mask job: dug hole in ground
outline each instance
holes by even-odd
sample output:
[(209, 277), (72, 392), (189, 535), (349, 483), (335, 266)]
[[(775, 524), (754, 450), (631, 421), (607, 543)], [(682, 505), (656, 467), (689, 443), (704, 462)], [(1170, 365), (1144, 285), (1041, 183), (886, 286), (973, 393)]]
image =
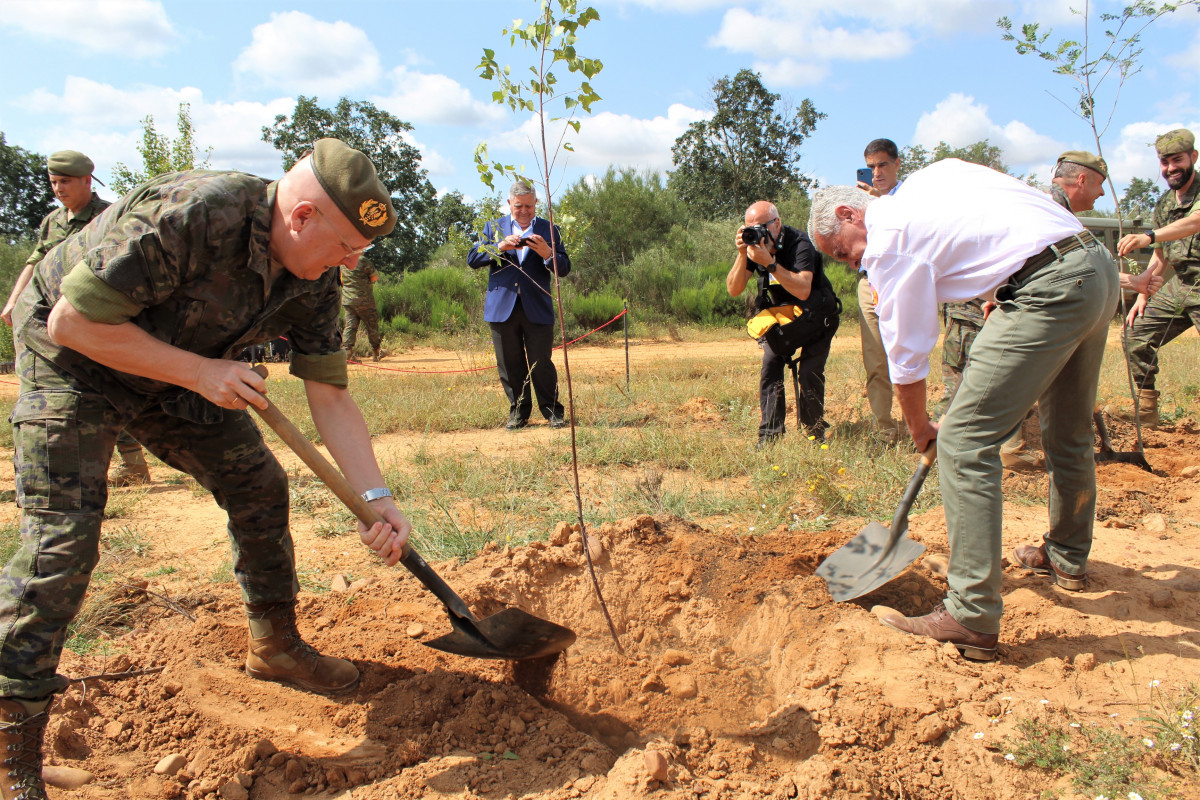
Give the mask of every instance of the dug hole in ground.
[[(302, 635), (323, 653), (351, 658), (363, 674), (356, 691), (331, 699), (245, 676), (246, 622), (235, 587), (207, 583), (173, 609), (138, 585), (113, 602), (138, 619), (134, 632), (83, 658), (67, 652), (60, 670), (68, 676), (110, 675), (74, 683), (53, 707), (46, 740), (47, 764), (88, 771), (95, 780), (74, 790), (50, 788), (50, 798), (417, 798), (951, 798), (1001, 800), (1042, 796), (1081, 797), (1067, 780), (1007, 760), (1020, 720), (1038, 719), (1067, 732), (1071, 722), (1141, 733), (1139, 715), (1152, 707), (1150, 682), (1183, 687), (1196, 680), (1200, 638), (1200, 434), (1187, 419), (1145, 435), (1153, 475), (1128, 464), (1099, 464), (1098, 520), (1087, 591), (1070, 594), (1005, 559), (1005, 614), (997, 662), (967, 662), (952, 648), (885, 629), (869, 611), (877, 603), (912, 614), (925, 613), (945, 595), (946, 530), (941, 508), (911, 517), (909, 535), (929, 548), (916, 565), (880, 590), (850, 603), (834, 604), (814, 568), (861, 529), (864, 520), (846, 519), (820, 534), (780, 531), (748, 536), (707, 530), (670, 516), (636, 516), (589, 530), (594, 563), (625, 654), (617, 653), (591, 585), (580, 534), (565, 522), (548, 521), (550, 540), (510, 549), (492, 544), (470, 562), (433, 564), (481, 617), (511, 605), (575, 629), (579, 640), (556, 661), (518, 664), (464, 659), (427, 648), (420, 643), (450, 630), (439, 603), (405, 572), (364, 566), (365, 578), (327, 593), (301, 592), (298, 617)], [(154, 519), (163, 564), (227, 558), (222, 516), (209, 499), (160, 483), (141, 503), (136, 515)], [(1043, 507), (1007, 505), (1003, 548), (1039, 541), (1047, 518)], [(361, 545), (350, 536), (321, 542), (331, 562), (356, 558)], [(1200, 796), (1197, 776), (1163, 774), (1179, 797)], [(1132, 449), (1132, 431), (1115, 425), (1117, 449)], [(1045, 481), (1044, 475), (1005, 476), (1008, 481)]]

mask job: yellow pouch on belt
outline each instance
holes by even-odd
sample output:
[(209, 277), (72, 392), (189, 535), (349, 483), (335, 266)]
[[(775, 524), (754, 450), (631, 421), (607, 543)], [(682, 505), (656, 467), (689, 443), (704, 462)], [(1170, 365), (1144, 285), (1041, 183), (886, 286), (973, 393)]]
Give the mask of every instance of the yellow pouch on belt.
[(750, 336), (757, 340), (767, 333), (774, 325), (786, 325), (802, 315), (804, 310), (794, 305), (767, 308), (747, 321), (747, 331)]

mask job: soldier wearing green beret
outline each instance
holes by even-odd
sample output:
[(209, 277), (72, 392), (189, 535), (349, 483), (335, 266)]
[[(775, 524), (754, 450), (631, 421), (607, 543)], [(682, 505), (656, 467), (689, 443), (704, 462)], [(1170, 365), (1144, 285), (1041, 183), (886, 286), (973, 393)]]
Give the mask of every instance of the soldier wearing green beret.
[(14, 311), (21, 389), (13, 413), (17, 501), (22, 510), (22, 546), (3, 571), (0, 593), (0, 745), (8, 754), (0, 764), (0, 786), (23, 786), (27, 800), (45, 798), (39, 752), (50, 698), (67, 683), (56, 671), (67, 627), (78, 611), (96, 562), (106, 494), (104, 472), (118, 432), (126, 427), (162, 461), (195, 477), (227, 513), (235, 574), (240, 584), (250, 626), (246, 670), (254, 678), (289, 682), (317, 693), (336, 693), (354, 688), (360, 675), (353, 662), (320, 654), (300, 638), (295, 619), (297, 580), (288, 521), (288, 476), (265, 444), (246, 406), (265, 407), (266, 382), (236, 357), (247, 347), (286, 334), (292, 346), (291, 372), (303, 380), (315, 425), (349, 481), (387, 521), (359, 529), (361, 540), (391, 566), (401, 557), (411, 527), (386, 490), (359, 407), (347, 391), (346, 354), (341, 347), (336, 266), (353, 266), (375, 237), (391, 232), (396, 218), (388, 193), (366, 155), (327, 138), (275, 183), (238, 172), (192, 171), (161, 176), (135, 188), (90, 226), (47, 254)]
[(1158, 391), (1154, 380), (1158, 370), (1158, 353), (1161, 347), (1194, 327), (1200, 328), (1200, 233), (1200, 208), (1196, 201), (1200, 188), (1195, 172), (1197, 156), (1194, 133), (1186, 129), (1175, 129), (1159, 136), (1155, 143), (1162, 175), (1170, 189), (1159, 200), (1154, 213), (1154, 228), (1148, 233), (1128, 234), (1118, 242), (1118, 253), (1123, 256), (1135, 249), (1151, 246), (1155, 248), (1143, 276), (1161, 281), (1169, 264), (1175, 273), (1156, 293), (1152, 286), (1142, 288), (1127, 317), (1129, 332), (1127, 350), (1137, 393), (1136, 409), (1106, 408), (1107, 412), (1126, 419), (1138, 416), (1142, 425), (1158, 425)]
[[(94, 162), (80, 151), (64, 150), (53, 153), (46, 162), (52, 191), (63, 205), (46, 216), (41, 224), (36, 245), (18, 278), (1, 315), (5, 324), (12, 325), (12, 310), (21, 292), (29, 282), (34, 268), (50, 250), (85, 227), (111, 203), (102, 199), (92, 190), (92, 181), (103, 184), (94, 175)], [(116, 486), (126, 486), (150, 482), (151, 476), (140, 444), (124, 431), (118, 437), (116, 448), (122, 463), (109, 477), (109, 484)]]
[(378, 314), (373, 289), (379, 274), (364, 257), (356, 267), (341, 266), (342, 302), (344, 316), (343, 347), (352, 358), (360, 324), (365, 328), (374, 361), (379, 361), (382, 356)]

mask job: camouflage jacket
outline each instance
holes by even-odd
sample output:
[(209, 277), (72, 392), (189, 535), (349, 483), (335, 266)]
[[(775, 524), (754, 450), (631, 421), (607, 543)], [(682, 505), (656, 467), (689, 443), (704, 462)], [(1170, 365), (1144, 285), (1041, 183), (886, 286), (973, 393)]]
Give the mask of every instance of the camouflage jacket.
[(1064, 189), (1058, 184), (1052, 183), (1050, 189), (1051, 198), (1058, 204), (1065, 209), (1074, 213), (1071, 208), (1069, 203), (1069, 199), (1066, 194)]
[[(1170, 265), (1183, 283), (1189, 285), (1200, 285), (1200, 233), (1182, 239), (1158, 244), (1162, 249), (1161, 255)], [(1182, 201), (1178, 200), (1174, 190), (1168, 189), (1159, 200), (1154, 213), (1155, 229), (1160, 228), (1190, 215), (1196, 208), (1195, 203), (1200, 190), (1200, 180), (1194, 179)]]
[(171, 414), (200, 423), (220, 420), (221, 409), (184, 388), (113, 370), (51, 340), (45, 324), (57, 298), (64, 295), (79, 312), (92, 321), (115, 324), (131, 321), (151, 335), (174, 346), (210, 358), (234, 359), (248, 346), (286, 335), (293, 349), (291, 372), (299, 377), (340, 386), (347, 386), (345, 354), (341, 347), (337, 270), (330, 269), (314, 281), (303, 281), (284, 269), (272, 285), (269, 255), (271, 213), (277, 185), (244, 173), (199, 170), (161, 176), (139, 186), (119, 201), (101, 219), (51, 252), (35, 269), (30, 289), (23, 293), (14, 314), (14, 328), (25, 345), (123, 410), (136, 412), (155, 402)]
[(343, 306), (374, 305), (374, 298), (371, 279), (377, 276), (377, 272), (366, 259), (361, 257), (356, 267), (352, 269), (345, 266), (340, 267), (342, 291), (342, 302)]
[(60, 207), (52, 211), (42, 220), (35, 248), (27, 260), (26, 265), (34, 265), (40, 262), (49, 251), (66, 239), (83, 229), (110, 204), (93, 192), (90, 201), (79, 213), (74, 215), (65, 207)]

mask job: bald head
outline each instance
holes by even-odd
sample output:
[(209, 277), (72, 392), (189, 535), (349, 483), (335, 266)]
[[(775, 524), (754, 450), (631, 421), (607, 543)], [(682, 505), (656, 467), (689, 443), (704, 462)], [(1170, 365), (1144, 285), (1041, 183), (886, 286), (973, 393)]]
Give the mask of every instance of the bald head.
[(280, 180), (277, 186), (271, 225), (271, 255), (283, 267), (302, 279), (315, 280), (330, 268), (343, 265), (354, 268), (362, 251), (370, 245), (372, 240), (362, 235), (334, 202), (314, 171), (311, 154), (297, 162)]
[(758, 201), (751, 205), (747, 210), (745, 214), (745, 223), (747, 226), (758, 225), (764, 225), (780, 217), (777, 208), (771, 203), (767, 201)]

